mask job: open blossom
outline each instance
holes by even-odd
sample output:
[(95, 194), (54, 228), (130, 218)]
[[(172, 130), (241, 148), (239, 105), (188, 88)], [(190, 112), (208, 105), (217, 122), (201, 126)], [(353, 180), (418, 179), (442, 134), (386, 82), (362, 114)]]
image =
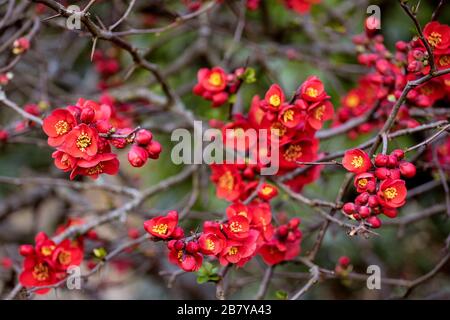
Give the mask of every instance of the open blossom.
[(175, 230), (177, 226), (178, 222), (178, 213), (175, 211), (169, 211), (166, 216), (159, 216), (151, 219), (144, 222), (144, 227), (147, 232), (157, 238), (166, 239), (170, 238), (172, 234)]
[(407, 191), (405, 185), (405, 181), (398, 179), (396, 180), (385, 180), (381, 183), (380, 188), (378, 195), (379, 201), (384, 205), (391, 208), (396, 208), (404, 205), (406, 197)]
[(371, 168), (372, 164), (370, 159), (368, 155), (363, 150), (359, 149), (353, 149), (345, 152), (342, 162), (343, 166), (349, 171), (357, 174), (365, 172)]
[(76, 120), (73, 114), (69, 111), (65, 109), (54, 109), (51, 114), (44, 119), (43, 124), (43, 131), (47, 134), (48, 138), (48, 144), (53, 147), (60, 146), (64, 141), (67, 135), (77, 124)]

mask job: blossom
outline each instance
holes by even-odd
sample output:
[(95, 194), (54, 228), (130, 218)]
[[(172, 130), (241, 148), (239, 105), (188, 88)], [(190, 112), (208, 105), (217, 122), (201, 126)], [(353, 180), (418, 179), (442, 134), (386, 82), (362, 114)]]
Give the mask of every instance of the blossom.
[(363, 150), (359, 149), (353, 149), (345, 152), (342, 162), (342, 166), (349, 171), (357, 174), (365, 172), (371, 168), (372, 164), (370, 159), (368, 155)]
[(324, 86), (320, 79), (315, 76), (309, 76), (305, 81), (299, 89), (300, 94), (301, 98), (307, 101), (314, 102), (322, 100), (326, 97), (326, 93), (324, 89)]
[(158, 216), (144, 222), (144, 227), (147, 232), (157, 238), (162, 239), (166, 239), (170, 238), (176, 227), (178, 222), (178, 213), (175, 211), (169, 211), (166, 216)]
[(65, 139), (64, 144), (59, 148), (63, 151), (74, 157), (79, 158), (88, 159), (88, 158), (96, 155), (98, 150), (98, 132), (92, 128), (85, 124), (80, 124), (80, 125), (72, 129), (67, 135)]
[(332, 118), (334, 111), (332, 104), (328, 101), (318, 101), (309, 107), (307, 113), (307, 122), (313, 129), (318, 130), (322, 128), (323, 122)]
[(273, 84), (266, 93), (265, 96), (262, 106), (270, 110), (278, 110), (283, 105), (285, 98), (283, 91), (279, 85), (275, 84)]
[(266, 183), (263, 183), (259, 189), (258, 192), (258, 197), (262, 199), (267, 201), (277, 196), (278, 194), (278, 189), (274, 186), (270, 184)]
[(372, 192), (375, 190), (376, 184), (375, 177), (373, 173), (370, 173), (364, 172), (362, 173), (357, 175), (354, 179), (354, 185), (359, 193), (367, 191)]
[(407, 190), (405, 185), (405, 181), (400, 179), (390, 180), (392, 179), (385, 179), (381, 184), (377, 195), (380, 203), (384, 206), (391, 208), (396, 208), (400, 207), (404, 205), (407, 193)]
[(448, 25), (442, 24), (436, 21), (432, 21), (425, 26), (423, 30), (424, 37), (433, 49), (435, 54), (445, 54), (450, 53), (450, 28)]
[(240, 240), (228, 240), (225, 247), (220, 254), (219, 258), (219, 262), (224, 266), (230, 263), (236, 264), (239, 266), (243, 266), (255, 252), (257, 246), (256, 241), (258, 237), (259, 233), (257, 230), (251, 229), (248, 234), (249, 234), (247, 238)]
[(43, 120), (43, 124), (42, 128), (48, 137), (48, 144), (53, 147), (61, 145), (67, 135), (77, 124), (76, 120), (72, 113), (65, 109), (54, 109), (52, 113)]

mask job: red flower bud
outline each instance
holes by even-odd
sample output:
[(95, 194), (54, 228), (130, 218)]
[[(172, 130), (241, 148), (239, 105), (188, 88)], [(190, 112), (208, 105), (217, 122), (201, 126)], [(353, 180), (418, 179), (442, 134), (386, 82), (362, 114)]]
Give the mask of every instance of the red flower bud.
[(389, 155), (388, 158), (387, 167), (390, 168), (396, 168), (398, 164), (398, 160), (396, 156), (392, 155)]
[(399, 165), (399, 167), (401, 175), (407, 178), (411, 178), (415, 176), (416, 172), (416, 168), (414, 164), (411, 163), (406, 161), (401, 161)]
[(350, 202), (343, 204), (343, 206), (342, 211), (347, 214), (352, 214), (356, 212), (355, 209), (355, 204)]
[(289, 221), (288, 225), (290, 229), (297, 229), (300, 223), (301, 223), (301, 219), (299, 218), (294, 218)]
[(91, 108), (83, 108), (80, 115), (80, 120), (85, 123), (91, 123), (94, 119), (95, 115), (95, 111)]
[(197, 253), (199, 249), (199, 246), (197, 242), (194, 242), (193, 241), (189, 242), (186, 246), (186, 251), (190, 253)]
[(375, 175), (378, 179), (383, 180), (384, 180), (389, 177), (390, 173), (389, 169), (381, 167), (382, 168), (377, 168), (375, 171)]
[(176, 239), (180, 239), (184, 237), (184, 232), (182, 228), (180, 227), (176, 227), (174, 231), (171, 236), (172, 236), (172, 238)]
[(344, 268), (346, 268), (350, 263), (350, 258), (346, 256), (341, 256), (338, 261), (338, 264)]
[(382, 213), (383, 211), (383, 214), (390, 218), (395, 218), (397, 215), (397, 210), (394, 208), (388, 208), (384, 207)]
[(288, 234), (289, 230), (287, 226), (285, 225), (283, 225), (278, 228), (277, 232), (281, 237), (285, 237)]
[(377, 197), (378, 196), (370, 196), (368, 200), (368, 206), (372, 208), (377, 207), (379, 204)]
[(146, 162), (149, 156), (149, 155), (145, 149), (136, 145), (133, 145), (131, 149), (128, 153), (128, 160), (132, 166), (137, 167), (142, 167)]
[(34, 247), (31, 245), (22, 245), (19, 247), (19, 251), (20, 255), (21, 255), (25, 257), (33, 254), (34, 252)]
[(147, 145), (151, 142), (153, 137), (152, 133), (147, 130), (144, 129), (140, 130), (136, 133), (135, 142), (141, 145)]
[(388, 161), (388, 156), (383, 154), (378, 154), (375, 159), (375, 165), (378, 167), (385, 167), (387, 165)]
[(185, 245), (184, 241), (180, 240), (177, 240), (174, 245), (174, 247), (176, 250), (180, 250), (184, 249)]
[(170, 250), (174, 250), (175, 244), (177, 241), (178, 240), (169, 240), (167, 244), (168, 249)]
[(394, 155), (398, 160), (402, 160), (403, 159), (405, 154), (403, 150), (399, 149), (396, 149), (391, 152), (391, 155)]
[(389, 174), (389, 178), (392, 179), (400, 179), (400, 170), (398, 169), (391, 169)]
[(162, 150), (161, 144), (158, 142), (154, 140), (152, 140), (148, 145), (146, 148), (146, 149), (148, 152), (150, 158), (154, 159), (158, 159), (160, 154)]
[(355, 204), (360, 205), (365, 205), (367, 202), (369, 198), (369, 193), (365, 192), (363, 193), (362, 193), (355, 198)]
[(0, 130), (0, 142), (6, 142), (9, 136), (8, 132), (5, 130)]
[(368, 218), (367, 217), (366, 222), (370, 224), (372, 228), (379, 228), (381, 225), (382, 224), (380, 219), (379, 218), (375, 216), (372, 216)]
[(358, 211), (358, 212), (362, 219), (363, 217), (364, 219), (370, 216), (371, 211), (369, 207), (365, 206), (361, 206)]

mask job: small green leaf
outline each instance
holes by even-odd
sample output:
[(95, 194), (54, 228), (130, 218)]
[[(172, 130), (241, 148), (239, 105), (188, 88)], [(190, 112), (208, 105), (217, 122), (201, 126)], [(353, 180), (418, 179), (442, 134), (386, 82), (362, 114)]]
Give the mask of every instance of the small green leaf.
[(200, 284), (206, 283), (208, 280), (208, 276), (198, 276), (197, 279), (197, 283)]
[(288, 296), (287, 292), (286, 292), (282, 290), (277, 290), (275, 293), (276, 298), (281, 300), (285, 300), (289, 297)]
[(246, 68), (245, 72), (242, 74), (241, 78), (245, 83), (250, 84), (256, 82), (256, 74), (255, 69), (251, 68)]
[(230, 104), (234, 104), (236, 101), (236, 94), (231, 94), (228, 100), (228, 101)]
[(102, 247), (98, 248), (94, 248), (93, 251), (94, 255), (99, 259), (102, 259), (106, 257), (107, 253), (107, 251)]

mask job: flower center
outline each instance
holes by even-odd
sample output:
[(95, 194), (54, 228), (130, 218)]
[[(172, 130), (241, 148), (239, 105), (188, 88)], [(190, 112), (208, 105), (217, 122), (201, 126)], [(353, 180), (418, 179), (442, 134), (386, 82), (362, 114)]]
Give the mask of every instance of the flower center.
[(437, 45), (442, 41), (442, 35), (440, 33), (436, 32), (432, 32), (428, 38), (428, 42), (429, 42), (431, 46), (435, 47)]
[(273, 189), (273, 188), (269, 186), (265, 186), (261, 191), (262, 194), (265, 195), (270, 195), (272, 193)]
[(212, 85), (217, 87), (221, 85), (222, 83), (222, 78), (220, 74), (220, 73), (215, 72), (211, 74), (208, 80), (208, 82)]
[(239, 223), (235, 221), (230, 224), (230, 230), (235, 233), (240, 232), (243, 230), (242, 225)]
[(355, 168), (360, 168), (363, 164), (364, 161), (363, 160), (362, 156), (354, 156), (352, 161), (351, 163), (354, 167)]
[(69, 130), (69, 125), (66, 121), (62, 120), (59, 120), (55, 125), (54, 127), (56, 132), (59, 136), (66, 134)]
[(439, 65), (442, 66), (446, 66), (450, 64), (450, 55), (444, 55), (439, 58)]
[(321, 105), (323, 106), (318, 107), (315, 111), (314, 113), (314, 117), (318, 120), (322, 120), (322, 119), (324, 112), (325, 106)]
[(52, 254), (52, 253), (55, 248), (56, 247), (52, 245), (50, 246), (45, 246), (41, 248), (41, 252), (44, 256), (48, 256)]
[(286, 122), (294, 120), (294, 111), (290, 109), (288, 110), (287, 111), (283, 113), (283, 118), (284, 122)]
[(362, 178), (364, 179), (360, 179), (358, 182), (358, 185), (361, 187), (365, 187), (367, 185), (368, 181), (366, 178)]
[(63, 265), (68, 265), (71, 261), (71, 253), (68, 251), (64, 251), (66, 250), (59, 252), (58, 259), (59, 263)]
[(78, 136), (76, 144), (80, 151), (85, 152), (86, 148), (91, 145), (91, 138), (87, 134), (83, 132), (82, 134)]
[(209, 239), (206, 240), (206, 245), (208, 250), (213, 251), (215, 249), (215, 245), (214, 241), (213, 241)]
[(288, 161), (294, 161), (298, 158), (302, 156), (302, 147), (299, 145), (290, 145), (284, 153), (284, 158)]
[(280, 106), (281, 102), (280, 96), (275, 94), (273, 95), (271, 95), (269, 99), (269, 103), (273, 106), (276, 107)]
[(346, 100), (347, 106), (350, 108), (356, 108), (354, 107), (358, 106), (360, 100), (358, 96), (356, 95), (350, 95)]
[(314, 98), (318, 96), (319, 94), (317, 89), (310, 87), (309, 86), (306, 90), (306, 94), (311, 97)]
[(275, 122), (271, 127), (271, 134), (273, 131), (273, 134), (279, 137), (283, 136), (286, 132), (286, 128), (279, 122)]
[(152, 231), (161, 235), (165, 235), (167, 233), (168, 229), (168, 225), (166, 224), (160, 224), (152, 227)]
[(235, 255), (238, 251), (237, 247), (231, 247), (229, 250), (229, 255)]
[(395, 198), (398, 194), (397, 189), (394, 187), (390, 187), (388, 188), (384, 191), (384, 195), (387, 199), (391, 200)]
[(44, 281), (48, 279), (49, 277), (49, 272), (48, 267), (41, 263), (38, 263), (33, 269), (33, 270), (32, 274), (35, 279), (39, 281)]
[(94, 167), (88, 169), (87, 171), (88, 175), (90, 175), (99, 174), (103, 172), (103, 167), (105, 166), (101, 163), (98, 164)]
[(230, 191), (233, 189), (234, 185), (234, 179), (230, 171), (226, 171), (219, 179), (218, 183), (220, 188)]

